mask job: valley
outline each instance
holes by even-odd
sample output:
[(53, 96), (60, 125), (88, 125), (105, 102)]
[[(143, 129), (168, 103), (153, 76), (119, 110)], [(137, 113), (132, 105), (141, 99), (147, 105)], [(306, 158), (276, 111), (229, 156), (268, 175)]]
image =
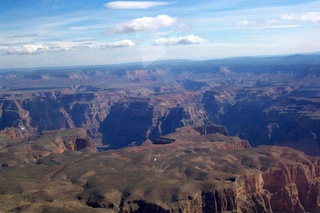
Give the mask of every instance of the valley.
[(0, 212), (156, 212), (160, 213), (233, 212), (319, 212), (320, 206), (320, 54), (311, 54), (259, 58), (249, 57), (204, 61), (179, 60), (156, 62), (145, 68), (139, 63), (106, 66), (5, 70), (0, 70), (0, 192)]
[(159, 137), (172, 132), (177, 128), (190, 125), (206, 125), (212, 123), (224, 125), (231, 135), (236, 135), (248, 140), (252, 146), (265, 145), (282, 145), (292, 147), (313, 155), (319, 155), (320, 151), (320, 97), (319, 72), (320, 66), (317, 55), (260, 58), (239, 58), (200, 62), (184, 61), (168, 61), (145, 68), (138, 64), (117, 65), (106, 67), (93, 67), (15, 71), (4, 71), (0, 72), (2, 87), (0, 95), (0, 130), (9, 127), (14, 127), (27, 132), (40, 132), (46, 130), (56, 130), (64, 128), (83, 128), (95, 142), (97, 146), (114, 149), (125, 147), (133, 143), (139, 145), (148, 140), (154, 141)]

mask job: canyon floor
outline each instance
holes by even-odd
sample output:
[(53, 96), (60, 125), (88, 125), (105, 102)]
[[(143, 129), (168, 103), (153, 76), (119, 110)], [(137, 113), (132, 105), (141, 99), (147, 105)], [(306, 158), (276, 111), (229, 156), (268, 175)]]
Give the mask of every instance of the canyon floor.
[(249, 57), (207, 61), (162, 61), (143, 68), (139, 63), (109, 66), (4, 70), (0, 71), (0, 212), (240, 212), (320, 212), (320, 69), (319, 54), (253, 58)]

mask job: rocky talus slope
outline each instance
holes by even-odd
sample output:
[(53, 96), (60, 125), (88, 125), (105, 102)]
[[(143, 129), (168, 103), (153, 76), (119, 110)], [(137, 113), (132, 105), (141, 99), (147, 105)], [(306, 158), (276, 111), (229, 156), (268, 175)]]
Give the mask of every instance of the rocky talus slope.
[[(2, 164), (0, 171), (0, 212), (140, 212), (171, 213), (182, 212), (186, 213), (217, 212), (320, 212), (320, 158), (308, 156), (299, 151), (287, 147), (263, 146), (253, 148), (249, 146), (248, 142), (237, 137), (227, 135), (221, 126), (210, 127), (185, 127), (163, 137), (172, 141), (167, 144), (153, 144), (149, 141), (140, 146), (135, 146), (127, 148), (96, 153), (94, 149), (88, 147), (79, 151), (65, 149), (60, 151), (56, 150), (57, 142), (46, 143), (43, 147), (32, 146), (38, 139), (18, 143), (1, 149), (1, 156), (6, 150), (12, 154), (17, 153), (13, 148), (22, 144), (30, 144), (32, 148), (41, 152), (52, 151), (32, 161), (28, 160), (28, 156), (14, 164)], [(45, 134), (39, 137), (44, 141), (51, 141), (53, 134)]]

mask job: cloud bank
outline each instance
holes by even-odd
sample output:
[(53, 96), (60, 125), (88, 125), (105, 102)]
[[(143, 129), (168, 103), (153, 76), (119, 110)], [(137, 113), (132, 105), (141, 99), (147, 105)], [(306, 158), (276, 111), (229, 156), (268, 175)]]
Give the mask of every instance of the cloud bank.
[(293, 13), (289, 14), (285, 14), (281, 15), (280, 19), (283, 20), (300, 21), (310, 21), (318, 25), (320, 25), (320, 12), (306, 12), (308, 13), (295, 14)]
[(262, 29), (275, 28), (273, 29), (280, 28), (293, 28), (298, 27), (300, 26), (296, 23), (299, 22), (312, 22), (315, 24), (320, 25), (320, 12), (307, 12), (303, 13), (295, 13), (283, 14), (278, 17), (279, 18), (267, 20), (265, 23), (261, 22), (263, 23), (253, 20), (243, 20), (239, 21), (234, 25), (237, 27), (245, 28)]
[(147, 9), (155, 7), (168, 5), (173, 3), (168, 2), (164, 2), (146, 1), (115, 1), (113, 2), (105, 3), (104, 6), (111, 9)]
[(19, 55), (30, 54), (35, 54), (45, 52), (51, 52), (62, 51), (66, 49), (67, 48), (62, 46), (51, 44), (25, 44), (27, 45), (17, 46), (6, 49), (7, 54)]
[(33, 43), (21, 45), (13, 45), (15, 46), (7, 45), (0, 45), (0, 51), (5, 54), (10, 55), (20, 55), (37, 54), (57, 52), (85, 49), (107, 49), (116, 48), (131, 47), (136, 45), (136, 43), (130, 40), (126, 39), (122, 40), (111, 42), (105, 45), (100, 43), (94, 42), (69, 42), (47, 43)]
[(110, 44), (100, 46), (100, 49), (111, 48), (116, 48), (129, 47), (137, 45), (135, 44), (136, 43), (130, 40), (124, 39), (126, 40), (117, 41), (109, 43)]
[(169, 27), (173, 25), (177, 22), (177, 18), (171, 17), (167, 15), (158, 15), (160, 16), (152, 17), (145, 17), (134, 19), (128, 22), (113, 26), (109, 31), (109, 33), (114, 34), (125, 33), (142, 32), (149, 31), (153, 31), (157, 30), (161, 28)]
[(201, 44), (206, 43), (208, 42), (204, 39), (200, 37), (193, 35), (187, 35), (189, 36), (182, 37), (178, 37), (164, 38), (160, 38), (156, 40), (155, 39), (154, 45), (184, 45), (197, 44)]

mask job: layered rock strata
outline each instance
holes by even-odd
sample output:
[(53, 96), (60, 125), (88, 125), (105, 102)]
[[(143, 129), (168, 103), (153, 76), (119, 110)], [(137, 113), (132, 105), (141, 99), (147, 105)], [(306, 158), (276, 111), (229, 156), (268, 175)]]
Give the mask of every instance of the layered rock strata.
[(48, 70), (6, 71), (0, 72), (0, 130), (10, 127), (15, 127), (26, 133), (40, 132), (47, 130), (57, 130), (65, 128), (83, 128), (94, 141), (105, 148), (118, 148), (141, 144), (148, 140), (154, 140), (173, 131), (177, 128), (189, 125), (201, 125), (215, 123), (226, 126), (230, 134), (239, 136), (249, 141), (252, 146), (265, 145), (283, 145), (292, 147), (316, 156), (320, 154), (320, 105), (319, 62), (314, 55), (302, 56), (283, 57), (265, 59), (249, 58), (214, 61), (179, 63), (164, 63), (145, 68), (134, 65), (78, 68)]

